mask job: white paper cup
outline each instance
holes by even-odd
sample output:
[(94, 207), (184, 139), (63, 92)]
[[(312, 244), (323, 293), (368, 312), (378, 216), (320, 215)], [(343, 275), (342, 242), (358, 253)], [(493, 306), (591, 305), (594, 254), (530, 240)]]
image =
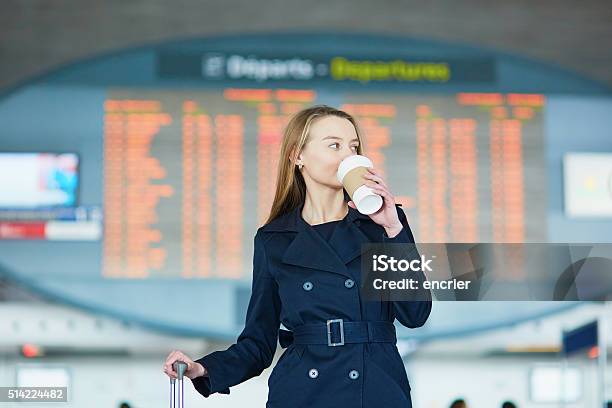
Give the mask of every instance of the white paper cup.
[(363, 174), (367, 172), (366, 167), (373, 167), (372, 161), (365, 156), (359, 155), (352, 155), (344, 159), (340, 164), (337, 173), (337, 180), (342, 183), (360, 213), (368, 215), (376, 212), (382, 207), (383, 203), (382, 197), (374, 192), (371, 188), (365, 185), (366, 180), (363, 178)]

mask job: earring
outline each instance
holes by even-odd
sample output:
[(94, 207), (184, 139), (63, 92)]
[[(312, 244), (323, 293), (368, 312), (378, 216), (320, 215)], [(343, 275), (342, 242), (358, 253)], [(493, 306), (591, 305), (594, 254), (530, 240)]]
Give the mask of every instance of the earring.
[(301, 162), (298, 166), (300, 170), (302, 169), (303, 165)]

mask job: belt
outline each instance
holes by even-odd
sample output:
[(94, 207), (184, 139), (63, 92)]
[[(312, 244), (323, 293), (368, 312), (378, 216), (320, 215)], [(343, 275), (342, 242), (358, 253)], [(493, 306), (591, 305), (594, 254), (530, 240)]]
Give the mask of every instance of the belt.
[(293, 331), (288, 331), (283, 329), (279, 329), (279, 342), (282, 348), (285, 348), (292, 344), (303, 344), (335, 346), (341, 346), (345, 344), (356, 343), (387, 342), (397, 343), (395, 328), (392, 322), (384, 321), (343, 321), (343, 319), (331, 319), (323, 323), (306, 324), (295, 327)]

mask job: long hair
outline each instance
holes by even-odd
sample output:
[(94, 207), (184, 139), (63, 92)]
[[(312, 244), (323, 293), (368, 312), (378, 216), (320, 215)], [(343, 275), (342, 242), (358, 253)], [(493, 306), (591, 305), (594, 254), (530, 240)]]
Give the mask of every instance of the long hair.
[(359, 142), (357, 153), (361, 155), (363, 150), (362, 136), (356, 121), (353, 116), (348, 113), (326, 105), (316, 105), (297, 112), (289, 121), (284, 130), (278, 167), (275, 195), (269, 216), (265, 224), (303, 204), (306, 196), (306, 185), (302, 175), (294, 161), (299, 155), (309, 140), (310, 127), (315, 120), (327, 116), (335, 116), (349, 120), (354, 126)]

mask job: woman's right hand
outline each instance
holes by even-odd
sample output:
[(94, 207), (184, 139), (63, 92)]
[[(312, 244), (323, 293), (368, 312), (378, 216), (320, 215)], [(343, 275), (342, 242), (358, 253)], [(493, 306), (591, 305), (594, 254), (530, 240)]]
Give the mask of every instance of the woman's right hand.
[(206, 369), (200, 364), (195, 362), (183, 353), (175, 350), (170, 353), (166, 359), (163, 368), (164, 373), (170, 377), (175, 379), (179, 376), (176, 373), (173, 368), (173, 363), (177, 361), (181, 361), (187, 364), (187, 368), (184, 375), (189, 378), (192, 379), (203, 376), (208, 374)]

